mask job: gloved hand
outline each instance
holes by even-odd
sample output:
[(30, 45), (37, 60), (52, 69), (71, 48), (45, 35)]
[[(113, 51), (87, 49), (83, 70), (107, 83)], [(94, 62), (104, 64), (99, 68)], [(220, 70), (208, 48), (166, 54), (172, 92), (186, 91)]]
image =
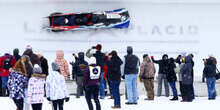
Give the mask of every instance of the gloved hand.
[(47, 99), (48, 101), (52, 101), (51, 100), (48, 96)]
[(72, 75), (72, 80), (75, 80), (75, 75)]
[(151, 59), (154, 59), (154, 56), (151, 56)]
[(125, 75), (122, 75), (122, 79), (125, 79)]
[(139, 78), (141, 83), (143, 80), (143, 79), (140, 75)]
[(73, 65), (73, 62), (69, 62), (70, 65)]
[(65, 98), (65, 102), (67, 102), (71, 99), (68, 97), (67, 97)]

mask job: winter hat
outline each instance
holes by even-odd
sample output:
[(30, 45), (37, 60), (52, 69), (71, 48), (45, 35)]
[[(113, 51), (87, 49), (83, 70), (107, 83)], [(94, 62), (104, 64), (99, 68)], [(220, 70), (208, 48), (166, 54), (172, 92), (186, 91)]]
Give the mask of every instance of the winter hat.
[(162, 57), (162, 59), (165, 59), (165, 57), (169, 58), (168, 57), (167, 53), (166, 55), (165, 53)]
[(148, 54), (144, 54), (143, 57), (144, 58), (148, 56)]
[(19, 49), (17, 48), (16, 47), (13, 51), (13, 55), (18, 55), (19, 53)]
[(42, 72), (42, 71), (41, 67), (37, 64), (35, 64), (33, 69), (33, 73), (41, 74)]
[(117, 52), (114, 50), (109, 54), (112, 55), (113, 57), (117, 56)]
[(101, 44), (97, 44), (96, 46), (96, 50), (100, 50), (99, 51), (102, 49), (102, 45)]
[(127, 52), (128, 54), (132, 54), (133, 53), (133, 49), (132, 46), (128, 46), (127, 48)]
[(27, 45), (26, 48), (27, 51), (29, 49), (32, 50), (32, 47), (29, 45)]
[(59, 68), (60, 68), (58, 63), (56, 62), (52, 62), (52, 70), (55, 71), (59, 70)]
[(91, 57), (89, 60), (89, 64), (96, 64), (96, 58), (95, 57)]
[(79, 52), (78, 54), (78, 58), (81, 60), (84, 60), (84, 52)]

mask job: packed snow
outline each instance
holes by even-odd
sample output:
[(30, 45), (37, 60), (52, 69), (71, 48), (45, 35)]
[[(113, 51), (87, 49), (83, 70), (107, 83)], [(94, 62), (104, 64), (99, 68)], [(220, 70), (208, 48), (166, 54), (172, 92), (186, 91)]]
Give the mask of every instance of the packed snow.
[[(216, 100), (208, 100), (208, 98), (206, 97), (196, 97), (196, 99), (192, 102), (180, 102), (180, 98), (178, 101), (169, 101), (169, 98), (165, 97), (155, 97), (155, 100), (153, 101), (147, 101), (143, 99), (147, 97), (145, 96), (140, 96), (140, 98), (138, 101), (138, 105), (126, 105), (125, 103), (126, 101), (124, 96), (122, 96), (121, 99), (121, 110), (196, 110), (194, 109), (203, 110), (216, 110), (219, 108), (220, 98), (218, 97), (217, 96)], [(69, 102), (65, 102), (64, 105), (64, 110), (88, 110), (88, 107), (86, 101), (84, 97), (79, 98), (81, 99), (76, 99), (75, 96), (71, 96)], [(0, 104), (1, 110), (16, 110), (16, 107), (12, 100), (8, 98), (5, 98), (1, 97), (0, 100), (1, 103)], [(106, 99), (100, 99), (101, 107), (102, 110), (114, 110), (110, 107), (113, 106), (113, 101), (112, 99), (108, 99), (109, 97), (104, 98)], [(52, 110), (51, 104), (45, 99), (42, 110)], [(93, 102), (93, 104), (95, 108), (95, 104)]]

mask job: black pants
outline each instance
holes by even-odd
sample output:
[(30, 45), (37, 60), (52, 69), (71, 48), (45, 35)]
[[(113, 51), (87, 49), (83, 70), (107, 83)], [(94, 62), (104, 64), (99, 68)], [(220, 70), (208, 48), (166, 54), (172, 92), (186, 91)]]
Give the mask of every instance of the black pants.
[(60, 100), (56, 100), (52, 101), (53, 105), (53, 109), (54, 108), (53, 110), (58, 110), (56, 109), (59, 108), (59, 110), (63, 110), (64, 100), (65, 99), (58, 99)]
[(94, 110), (93, 107), (91, 99), (92, 94), (94, 99), (94, 100), (96, 104), (96, 110), (101, 110), (101, 108), (100, 103), (98, 98), (99, 90), (99, 86), (97, 85), (93, 86), (89, 86), (85, 87), (85, 96), (89, 109), (90, 110)]
[(192, 101), (192, 86), (190, 85), (182, 84), (182, 95), (181, 93), (182, 97), (182, 100), (185, 101)]
[(76, 97), (79, 98), (82, 93), (83, 95), (83, 76), (77, 76), (76, 79), (77, 88), (77, 92)]
[(23, 110), (23, 107), (24, 99), (13, 99), (14, 103), (15, 103), (18, 110)]
[(182, 81), (179, 81), (180, 93), (182, 97), (183, 91), (182, 87), (183, 89)]
[(40, 104), (32, 104), (32, 110), (42, 110), (42, 103), (38, 103)]

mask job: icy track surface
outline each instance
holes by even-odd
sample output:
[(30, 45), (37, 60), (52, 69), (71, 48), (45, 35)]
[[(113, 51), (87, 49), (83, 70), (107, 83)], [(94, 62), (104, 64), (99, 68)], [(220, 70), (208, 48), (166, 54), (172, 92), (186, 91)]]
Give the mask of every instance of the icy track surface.
[[(180, 100), (178, 101), (169, 101), (169, 98), (165, 97), (155, 97), (155, 100), (153, 101), (148, 101), (144, 100), (145, 96), (141, 96), (139, 100), (138, 101), (138, 105), (125, 105), (125, 98), (123, 95), (121, 98), (121, 107), (123, 107), (119, 110), (217, 110), (219, 107), (220, 99), (218, 96), (217, 99), (213, 101), (207, 100), (207, 97), (196, 97), (195, 101), (191, 102), (180, 102)], [(69, 102), (65, 102), (64, 105), (64, 110), (88, 110), (87, 104), (85, 99), (86, 98), (82, 97), (79, 99), (74, 98), (76, 97), (71, 97)], [(12, 100), (8, 98), (2, 98), (1, 96), (0, 101), (0, 106), (2, 110), (16, 110), (16, 107)], [(104, 100), (100, 100), (102, 110), (115, 110), (110, 108), (113, 104), (113, 101), (114, 100), (105, 98)], [(51, 105), (46, 99), (45, 99), (42, 110), (52, 110)], [(95, 106), (94, 102), (93, 105)]]

